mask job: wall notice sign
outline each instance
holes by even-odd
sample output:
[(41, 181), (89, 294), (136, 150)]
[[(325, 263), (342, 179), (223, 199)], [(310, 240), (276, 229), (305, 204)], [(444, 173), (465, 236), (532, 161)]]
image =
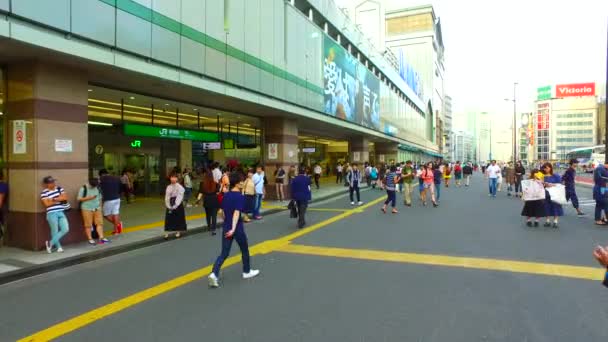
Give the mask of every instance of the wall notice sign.
[(360, 152), (356, 151), (358, 152), (353, 152), (353, 161), (358, 162), (360, 161)]
[(314, 147), (304, 147), (303, 149), (302, 147), (302, 152), (305, 153), (314, 153), (316, 152), (316, 148)]
[(27, 150), (26, 137), (27, 139), (26, 130), (26, 124), (24, 120), (13, 120), (13, 154), (25, 154)]
[(278, 159), (278, 144), (276, 143), (269, 143), (268, 146), (268, 159), (272, 160), (274, 159)]
[(72, 140), (70, 139), (55, 139), (55, 151), (58, 152), (71, 152), (73, 151)]
[(379, 154), (379, 162), (384, 163), (385, 161), (385, 155), (381, 154), (380, 156)]

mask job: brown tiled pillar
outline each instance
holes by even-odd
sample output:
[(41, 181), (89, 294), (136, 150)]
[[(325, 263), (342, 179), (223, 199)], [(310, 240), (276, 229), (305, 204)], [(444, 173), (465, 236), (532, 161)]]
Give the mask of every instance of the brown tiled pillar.
[(378, 142), (374, 144), (375, 160), (377, 164), (389, 164), (393, 162), (400, 162), (397, 160), (398, 154), (398, 144), (391, 142)]
[[(272, 117), (264, 120), (264, 158), (265, 172), (269, 183), (266, 188), (266, 198), (272, 200), (277, 198), (276, 193), (275, 181), (273, 175), (277, 165), (284, 168), (287, 173), (291, 165), (297, 166), (298, 162), (298, 129), (296, 120), (276, 117)], [(286, 176), (285, 183), (285, 196), (289, 199), (289, 189)]]
[[(8, 65), (7, 76), (7, 126), (8, 146), (7, 157), (8, 179), (10, 191), (7, 245), (40, 251), (44, 246), (44, 241), (49, 239), (50, 235), (44, 208), (40, 200), (42, 178), (51, 174), (68, 193), (72, 207), (76, 209), (76, 192), (87, 180), (88, 173), (87, 76), (81, 71), (60, 66), (36, 62)], [(61, 241), (66, 244), (84, 239), (81, 219), (78, 211), (73, 209), (67, 213), (70, 224), (70, 233)]]
[(365, 162), (369, 162), (369, 139), (362, 137), (354, 137), (349, 140), (349, 160), (351, 163), (364, 164)]

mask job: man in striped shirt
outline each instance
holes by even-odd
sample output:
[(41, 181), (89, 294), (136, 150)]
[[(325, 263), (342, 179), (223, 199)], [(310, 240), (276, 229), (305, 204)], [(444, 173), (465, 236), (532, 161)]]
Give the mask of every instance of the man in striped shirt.
[(63, 188), (57, 186), (54, 177), (48, 176), (43, 179), (43, 181), (45, 188), (41, 193), (41, 200), (46, 209), (46, 213), (47, 221), (50, 227), (51, 233), (51, 240), (45, 242), (47, 251), (48, 253), (52, 253), (53, 247), (56, 247), (58, 253), (64, 252), (60, 243), (61, 238), (69, 232), (69, 225), (64, 212), (70, 206), (67, 202), (68, 197)]

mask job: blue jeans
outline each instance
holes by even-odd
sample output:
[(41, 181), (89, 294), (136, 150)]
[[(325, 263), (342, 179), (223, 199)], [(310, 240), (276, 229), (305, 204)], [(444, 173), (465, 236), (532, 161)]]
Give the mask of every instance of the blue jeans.
[(259, 217), (260, 215), (260, 210), (262, 202), (262, 199), (263, 195), (261, 194), (256, 194), (255, 197), (255, 201), (253, 211), (253, 216), (255, 217)]
[(489, 188), (490, 194), (494, 197), (496, 197), (497, 189), (497, 178), (490, 178), (489, 181)]
[[(250, 255), (249, 253), (247, 237), (243, 228), (237, 228), (232, 238), (227, 238), (224, 236), (222, 236), (222, 248), (221, 253), (216, 260), (213, 268), (213, 272), (218, 278), (220, 269), (226, 258), (230, 255), (230, 251), (232, 244), (233, 240), (235, 240), (239, 246), (242, 255), (243, 271), (245, 273), (250, 273)], [(223, 229), (223, 235), (229, 230)]]
[(384, 203), (385, 206), (389, 204), (389, 202), (394, 209), (396, 205), (396, 194), (395, 190), (387, 190), (387, 198), (385, 202)]
[(186, 187), (185, 189), (184, 196), (184, 202), (188, 202), (192, 194), (192, 192), (193, 188), (189, 187), (191, 188)]
[(441, 189), (440, 191), (441, 187), (441, 183), (434, 185), (435, 189), (435, 193), (436, 201), (438, 202), (440, 199)]
[(69, 225), (66, 217), (64, 211), (59, 211), (57, 212), (51, 212), (46, 214), (47, 221), (50, 227), (51, 234), (51, 238), (50, 242), (51, 248), (54, 246), (61, 249), (60, 239), (64, 236), (69, 232)]

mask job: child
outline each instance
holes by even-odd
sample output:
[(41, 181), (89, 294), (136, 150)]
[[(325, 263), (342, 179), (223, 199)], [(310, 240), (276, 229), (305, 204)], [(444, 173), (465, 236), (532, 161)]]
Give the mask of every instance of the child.
[[(535, 199), (529, 200), (531, 197), (531, 188), (526, 189), (522, 198), (523, 198), (525, 202), (521, 215), (526, 217), (526, 224), (528, 227), (532, 227), (532, 223), (531, 218), (535, 216), (534, 227), (538, 227), (540, 218), (545, 216), (544, 192), (544, 188), (543, 183), (544, 175), (537, 169), (533, 169), (531, 172), (530, 179), (537, 184), (537, 190), (542, 193), (543, 198), (539, 199)], [(541, 197), (537, 196), (533, 198)]]

